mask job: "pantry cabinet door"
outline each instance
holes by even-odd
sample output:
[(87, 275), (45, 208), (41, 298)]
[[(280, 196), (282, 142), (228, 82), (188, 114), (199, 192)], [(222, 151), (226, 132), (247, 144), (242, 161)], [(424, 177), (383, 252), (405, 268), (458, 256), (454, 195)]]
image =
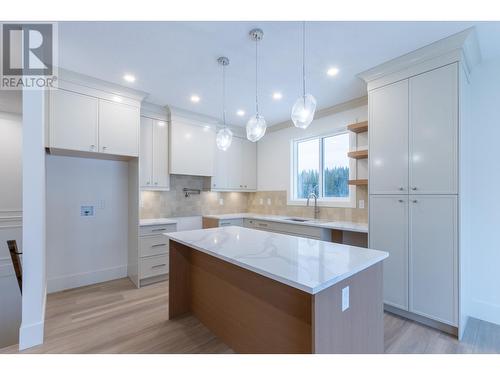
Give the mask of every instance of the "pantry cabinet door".
[(390, 256), (384, 260), (383, 265), (384, 270), (383, 274), (384, 298), (384, 303), (404, 310), (408, 310), (408, 196), (370, 196), (369, 209), (369, 247), (375, 249), (388, 252)]
[(140, 111), (138, 107), (113, 102), (104, 100), (99, 100), (99, 152), (107, 153), (115, 155), (137, 157), (139, 156), (139, 145)]
[(369, 188), (370, 194), (408, 194), (408, 80), (403, 80), (371, 91), (369, 95), (369, 148), (370, 152), (369, 163)]
[(168, 137), (168, 125), (166, 121), (153, 120), (153, 143), (152, 141), (153, 149), (153, 184), (155, 188), (169, 189), (170, 185), (170, 179), (168, 167), (168, 156), (169, 158), (168, 149), (169, 142)]
[(453, 326), (457, 326), (457, 280), (457, 196), (426, 196), (410, 195), (410, 267), (409, 271), (410, 311)]
[(244, 190), (256, 190), (257, 188), (257, 147), (256, 143), (244, 140), (242, 142), (242, 182)]
[(457, 156), (458, 134), (458, 89), (457, 64), (455, 63), (413, 77), (409, 79), (410, 127), (410, 174), (409, 174), (411, 194), (458, 194), (458, 160)]
[(50, 90), (49, 129), (50, 147), (70, 150), (92, 152), (98, 151), (98, 99), (90, 96), (79, 94), (61, 89)]
[(153, 181), (152, 182), (153, 168), (153, 120), (145, 117), (141, 117), (140, 122), (141, 122), (140, 129), (140, 151), (139, 160), (140, 180), (140, 184), (141, 188), (151, 188)]

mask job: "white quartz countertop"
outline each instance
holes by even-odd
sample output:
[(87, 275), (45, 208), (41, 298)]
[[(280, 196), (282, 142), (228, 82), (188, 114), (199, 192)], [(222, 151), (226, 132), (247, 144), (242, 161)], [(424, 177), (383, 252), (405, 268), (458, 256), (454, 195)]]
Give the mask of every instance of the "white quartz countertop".
[(155, 219), (141, 219), (140, 222), (140, 226), (160, 225), (177, 224), (177, 220), (168, 218), (159, 218)]
[(311, 294), (315, 294), (377, 263), (388, 257), (388, 253), (381, 251), (275, 233), (234, 226), (214, 228), (179, 232), (165, 233), (170, 239), (205, 253), (254, 272)]
[(234, 214), (208, 215), (204, 215), (204, 217), (222, 220), (237, 219), (247, 219), (264, 220), (298, 225), (318, 227), (322, 228), (363, 233), (368, 233), (368, 224), (345, 221), (332, 221), (315, 219), (305, 218), (300, 218), (308, 220), (304, 222), (300, 222), (289, 220), (290, 216), (265, 215), (250, 213), (236, 213)]

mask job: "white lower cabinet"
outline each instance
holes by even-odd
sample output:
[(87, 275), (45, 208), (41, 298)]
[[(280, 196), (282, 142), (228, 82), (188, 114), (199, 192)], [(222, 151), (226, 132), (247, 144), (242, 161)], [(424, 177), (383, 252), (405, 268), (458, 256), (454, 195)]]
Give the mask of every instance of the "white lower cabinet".
[(410, 196), (410, 239), (409, 258), (410, 262), (409, 279), (410, 311), (454, 326), (457, 325), (458, 287), (457, 236), (457, 196)]
[(391, 306), (453, 326), (458, 325), (458, 300), (457, 223), (457, 196), (441, 195), (371, 195), (370, 199), (369, 230), (369, 247), (388, 252), (390, 257), (384, 261), (384, 303)]
[(389, 256), (384, 262), (384, 278), (383, 282), (384, 292), (384, 303), (404, 310), (408, 310), (408, 296), (409, 292), (408, 275), (408, 196), (371, 196), (369, 209), (370, 219), (370, 225), (369, 236), (370, 248), (376, 249), (388, 252)]
[(163, 233), (176, 232), (176, 224), (164, 224), (162, 225), (153, 225), (141, 226), (139, 229), (139, 241), (138, 260), (137, 264), (138, 270), (138, 287), (149, 284), (153, 282), (164, 280), (168, 274), (169, 270), (169, 239)]

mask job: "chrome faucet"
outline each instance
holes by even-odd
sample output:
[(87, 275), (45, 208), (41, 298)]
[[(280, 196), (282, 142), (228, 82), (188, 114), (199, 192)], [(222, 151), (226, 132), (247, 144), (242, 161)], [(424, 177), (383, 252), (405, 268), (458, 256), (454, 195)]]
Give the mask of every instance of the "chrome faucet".
[(307, 206), (309, 206), (309, 204), (310, 198), (314, 198), (314, 218), (317, 219), (318, 219), (318, 217), (320, 210), (319, 206), (317, 204), (317, 195), (313, 192), (311, 192), (308, 197), (307, 200)]

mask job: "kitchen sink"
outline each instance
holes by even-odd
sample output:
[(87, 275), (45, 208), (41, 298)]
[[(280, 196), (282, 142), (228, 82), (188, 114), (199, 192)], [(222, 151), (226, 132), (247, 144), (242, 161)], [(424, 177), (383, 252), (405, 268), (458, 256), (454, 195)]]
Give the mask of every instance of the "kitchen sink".
[(286, 218), (285, 220), (296, 222), (306, 222), (311, 221), (311, 219), (295, 218)]

